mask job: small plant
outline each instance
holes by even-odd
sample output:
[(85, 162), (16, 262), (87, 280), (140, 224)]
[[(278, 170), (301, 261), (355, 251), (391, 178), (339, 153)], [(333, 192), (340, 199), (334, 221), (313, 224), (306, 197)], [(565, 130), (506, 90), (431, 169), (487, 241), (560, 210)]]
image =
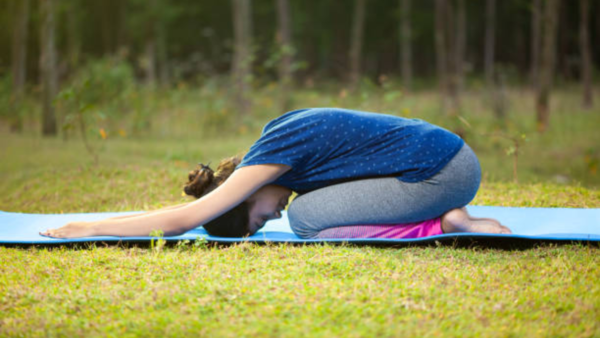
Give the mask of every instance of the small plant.
[(523, 143), (528, 141), (527, 136), (524, 134), (517, 135), (513, 135), (501, 133), (496, 133), (490, 135), (495, 136), (503, 138), (508, 140), (512, 142), (511, 146), (505, 149), (506, 155), (508, 156), (512, 156), (513, 160), (513, 179), (514, 183), (518, 183), (518, 160), (520, 149)]
[(178, 241), (176, 245), (176, 248), (181, 251), (187, 249), (190, 243), (190, 240), (185, 239), (187, 240)]
[(206, 237), (197, 236), (194, 242), (194, 247), (199, 248), (204, 248), (208, 245), (208, 241), (207, 241)]
[[(505, 149), (506, 156), (512, 156), (513, 160), (513, 179), (514, 183), (518, 183), (518, 160), (521, 149), (524, 143), (529, 141), (526, 134), (516, 132), (510, 133), (496, 132), (490, 133), (478, 132), (478, 134), (482, 136), (489, 137), (500, 138), (508, 140), (512, 143), (509, 147)], [(463, 125), (469, 129), (472, 129), (472, 125), (462, 116), (458, 115), (457, 118)]]
[[(150, 236), (154, 238), (151, 239), (151, 249), (157, 253), (161, 252), (166, 243), (166, 241), (163, 237), (164, 233), (162, 230), (153, 230), (150, 234)], [(156, 243), (154, 237), (156, 237)]]
[[(86, 134), (86, 125), (85, 118), (93, 108), (93, 105), (89, 104), (84, 104), (78, 92), (72, 88), (68, 88), (59, 93), (58, 100), (66, 102), (73, 106), (74, 113), (65, 116), (62, 128), (64, 133), (76, 128), (76, 126), (79, 128), (85, 148), (92, 157), (96, 166), (99, 162), (98, 157), (98, 151), (89, 141)], [(89, 82), (83, 84), (84, 88), (89, 87)], [(101, 135), (105, 140), (106, 136), (101, 131)], [(104, 131), (104, 128), (99, 130)]]
[(75, 74), (56, 99), (57, 106), (64, 109), (65, 113), (62, 123), (62, 128), (65, 138), (71, 130), (79, 129), (85, 148), (94, 159), (94, 163), (98, 165), (98, 157), (99, 149), (93, 146), (87, 136), (88, 130), (92, 130), (104, 140), (107, 138), (107, 132), (104, 126), (111, 118), (120, 117), (127, 101), (128, 93), (135, 88), (133, 71), (127, 63), (118, 58), (109, 58), (90, 61)]

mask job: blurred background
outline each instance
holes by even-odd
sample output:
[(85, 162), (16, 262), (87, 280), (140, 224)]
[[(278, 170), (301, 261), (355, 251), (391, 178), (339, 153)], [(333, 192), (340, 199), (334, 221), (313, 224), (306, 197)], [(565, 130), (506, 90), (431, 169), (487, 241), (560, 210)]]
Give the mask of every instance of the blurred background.
[(0, 0), (0, 109), (1, 173), (6, 180), (18, 180), (17, 172), (39, 165), (39, 161), (117, 165), (126, 161), (190, 169), (196, 162), (219, 158), (246, 150), (260, 134), (263, 124), (287, 111), (304, 107), (333, 106), (425, 119), (461, 135), (477, 152), (484, 168), (484, 181), (541, 182), (600, 187), (600, 111), (597, 96), (600, 55), (600, 1), (594, 0), (239, 0)]

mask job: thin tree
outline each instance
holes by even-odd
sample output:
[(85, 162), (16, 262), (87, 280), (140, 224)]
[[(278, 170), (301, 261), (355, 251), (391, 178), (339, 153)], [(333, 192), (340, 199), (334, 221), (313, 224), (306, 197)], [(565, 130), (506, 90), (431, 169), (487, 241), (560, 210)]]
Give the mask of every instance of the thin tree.
[(531, 65), (530, 75), (531, 77), (530, 81), (533, 88), (537, 88), (539, 73), (540, 48), (541, 38), (540, 39), (542, 21), (541, 16), (542, 7), (541, 4), (541, 0), (533, 0), (531, 11), (532, 11), (531, 28), (531, 57), (530, 61)]
[(442, 113), (446, 113), (457, 114), (460, 109), (460, 101), (457, 89), (457, 66), (456, 55), (457, 41), (456, 30), (454, 26), (454, 12), (451, 2), (447, 0), (436, 0), (435, 5), (435, 47), (439, 89), (441, 97), (441, 109)]
[(144, 41), (145, 67), (145, 81), (147, 85), (152, 86), (156, 85), (157, 73), (157, 42), (158, 12), (158, 0), (151, 0), (146, 6), (147, 16), (146, 20)]
[(435, 0), (435, 41), (436, 63), (439, 88), (440, 95), (442, 99), (441, 104), (442, 113), (445, 113), (447, 109), (447, 95), (448, 79), (447, 58), (446, 47), (445, 28), (446, 24), (445, 15), (447, 4), (447, 0)]
[(460, 109), (460, 99), (458, 91), (458, 66), (460, 62), (457, 58), (460, 55), (457, 53), (458, 45), (458, 38), (455, 23), (455, 15), (452, 3), (452, 1), (447, 1), (445, 8), (445, 29), (446, 35), (445, 39), (446, 43), (446, 54), (447, 84), (446, 89), (450, 104), (451, 104), (449, 112), (454, 115), (459, 113)]
[(280, 48), (281, 58), (278, 71), (279, 71), (280, 93), (280, 105), (281, 111), (287, 111), (290, 107), (290, 90), (292, 79), (292, 59), (294, 52), (291, 38), (289, 0), (277, 0), (277, 13), (278, 27), (276, 40)]
[(55, 7), (55, 0), (40, 0), (41, 19), (41, 45), (40, 68), (41, 72), (43, 112), (42, 117), (42, 135), (57, 135), (57, 125), (53, 101), (58, 92), (58, 83), (56, 61), (55, 36), (55, 17), (54, 13)]
[(536, 99), (536, 113), (537, 128), (539, 132), (544, 132), (547, 128), (549, 124), (549, 114), (550, 116), (549, 106), (556, 54), (556, 46), (557, 24), (559, 0), (546, 0), (545, 4), (543, 22), (543, 29), (540, 60), (539, 81), (537, 88)]
[(163, 85), (168, 84), (170, 79), (169, 66), (169, 60), (167, 46), (167, 28), (164, 19), (159, 17), (157, 21), (156, 31), (157, 33), (157, 56), (158, 76), (159, 82)]
[(27, 44), (29, 13), (29, 0), (22, 0), (14, 3), (15, 7), (15, 20), (12, 39), (12, 86), (13, 96), (12, 100), (13, 106), (12, 108), (15, 113), (15, 118), (11, 124), (11, 131), (22, 131), (23, 125), (22, 118), (19, 113), (20, 109), (19, 107), (24, 95), (26, 77)]
[(486, 7), (485, 20), (486, 24), (485, 31), (485, 44), (484, 57), (485, 77), (486, 83), (489, 88), (493, 84), (494, 68), (495, 40), (495, 0), (486, 0)]
[(235, 99), (238, 111), (242, 115), (248, 114), (250, 110), (250, 101), (248, 97), (250, 88), (251, 66), (252, 61), (251, 44), (251, 32), (252, 30), (250, 0), (232, 0), (234, 35), (234, 54), (232, 68), (232, 77), (235, 94)]
[(401, 60), (401, 67), (402, 81), (404, 90), (410, 90), (412, 86), (412, 50), (411, 41), (412, 37), (411, 26), (411, 0), (400, 0), (400, 38)]
[(161, 0), (144, 1), (146, 13), (147, 13), (145, 29), (145, 58), (147, 62), (146, 73), (146, 83), (153, 86), (158, 83), (165, 85), (168, 81), (169, 77), (168, 66), (167, 43), (167, 35), (166, 18), (169, 14), (169, 10), (172, 4), (168, 4)]
[(67, 61), (70, 70), (74, 70), (79, 63), (81, 48), (81, 35), (80, 28), (81, 20), (79, 19), (80, 5), (79, 1), (72, 0), (67, 4), (66, 13), (66, 26), (67, 30), (66, 34), (67, 54)]
[(364, 27), (365, 9), (365, 0), (355, 0), (354, 14), (352, 24), (349, 58), (350, 64), (350, 87), (351, 91), (355, 91), (357, 89), (361, 74), (360, 68), (362, 44)]
[(464, 61), (466, 50), (466, 19), (465, 0), (457, 0), (457, 20), (456, 37), (455, 58), (454, 56), (455, 64), (456, 88), (458, 92), (462, 91), (464, 87)]
[(581, 78), (583, 90), (583, 99), (582, 104), (585, 109), (591, 109), (593, 105), (593, 101), (591, 79), (592, 72), (591, 51), (589, 39), (589, 0), (580, 0), (580, 30), (579, 34), (581, 55)]

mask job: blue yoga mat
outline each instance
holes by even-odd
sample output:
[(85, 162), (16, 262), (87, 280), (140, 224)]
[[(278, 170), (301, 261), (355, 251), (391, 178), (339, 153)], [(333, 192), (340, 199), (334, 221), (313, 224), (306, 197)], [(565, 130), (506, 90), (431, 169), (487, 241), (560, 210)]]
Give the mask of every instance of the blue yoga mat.
[[(412, 239), (385, 239), (381, 238), (363, 239), (300, 239), (290, 229), (285, 211), (282, 218), (268, 222), (263, 229), (251, 237), (243, 238), (227, 238), (211, 236), (201, 227), (192, 230), (180, 236), (165, 237), (166, 241), (195, 240), (199, 236), (215, 242), (240, 242), (244, 241), (259, 242), (289, 242), (296, 243), (329, 242), (380, 243), (386, 244), (405, 243), (419, 243), (463, 237), (478, 239), (488, 239), (501, 238), (505, 240), (510, 238), (532, 240), (573, 241), (587, 241), (600, 242), (600, 209), (540, 208), (527, 208), (480, 206), (468, 206), (468, 212), (475, 217), (486, 217), (495, 218), (512, 229), (513, 234), (507, 235), (471, 233), (448, 234)], [(31, 214), (4, 212), (0, 211), (0, 244), (53, 244), (98, 241), (108, 242), (127, 241), (149, 241), (152, 237), (95, 237), (68, 239), (57, 239), (40, 236), (38, 232), (51, 228), (56, 228), (72, 221), (86, 221), (99, 220), (111, 217), (139, 213), (134, 212), (100, 213), (49, 214)]]

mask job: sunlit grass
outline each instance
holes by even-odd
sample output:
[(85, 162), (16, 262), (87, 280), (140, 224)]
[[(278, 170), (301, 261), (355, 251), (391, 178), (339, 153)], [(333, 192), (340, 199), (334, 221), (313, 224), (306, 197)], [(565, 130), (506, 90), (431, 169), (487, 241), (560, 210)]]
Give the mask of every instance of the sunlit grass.
[(600, 314), (599, 256), (596, 249), (583, 246), (542, 247), (523, 251), (503, 251), (486, 249), (428, 248), (381, 248), (323, 245), (305, 246), (241, 244), (228, 247), (204, 247), (166, 248), (159, 253), (136, 247), (93, 247), (82, 250), (60, 248), (48, 249), (18, 249), (0, 248), (0, 335), (5, 336), (149, 336), (178, 336), (192, 334), (233, 337), (244, 336), (340, 336), (361, 337), (384, 336), (519, 336), (536, 337), (557, 336), (594, 337), (600, 333), (597, 319)]

